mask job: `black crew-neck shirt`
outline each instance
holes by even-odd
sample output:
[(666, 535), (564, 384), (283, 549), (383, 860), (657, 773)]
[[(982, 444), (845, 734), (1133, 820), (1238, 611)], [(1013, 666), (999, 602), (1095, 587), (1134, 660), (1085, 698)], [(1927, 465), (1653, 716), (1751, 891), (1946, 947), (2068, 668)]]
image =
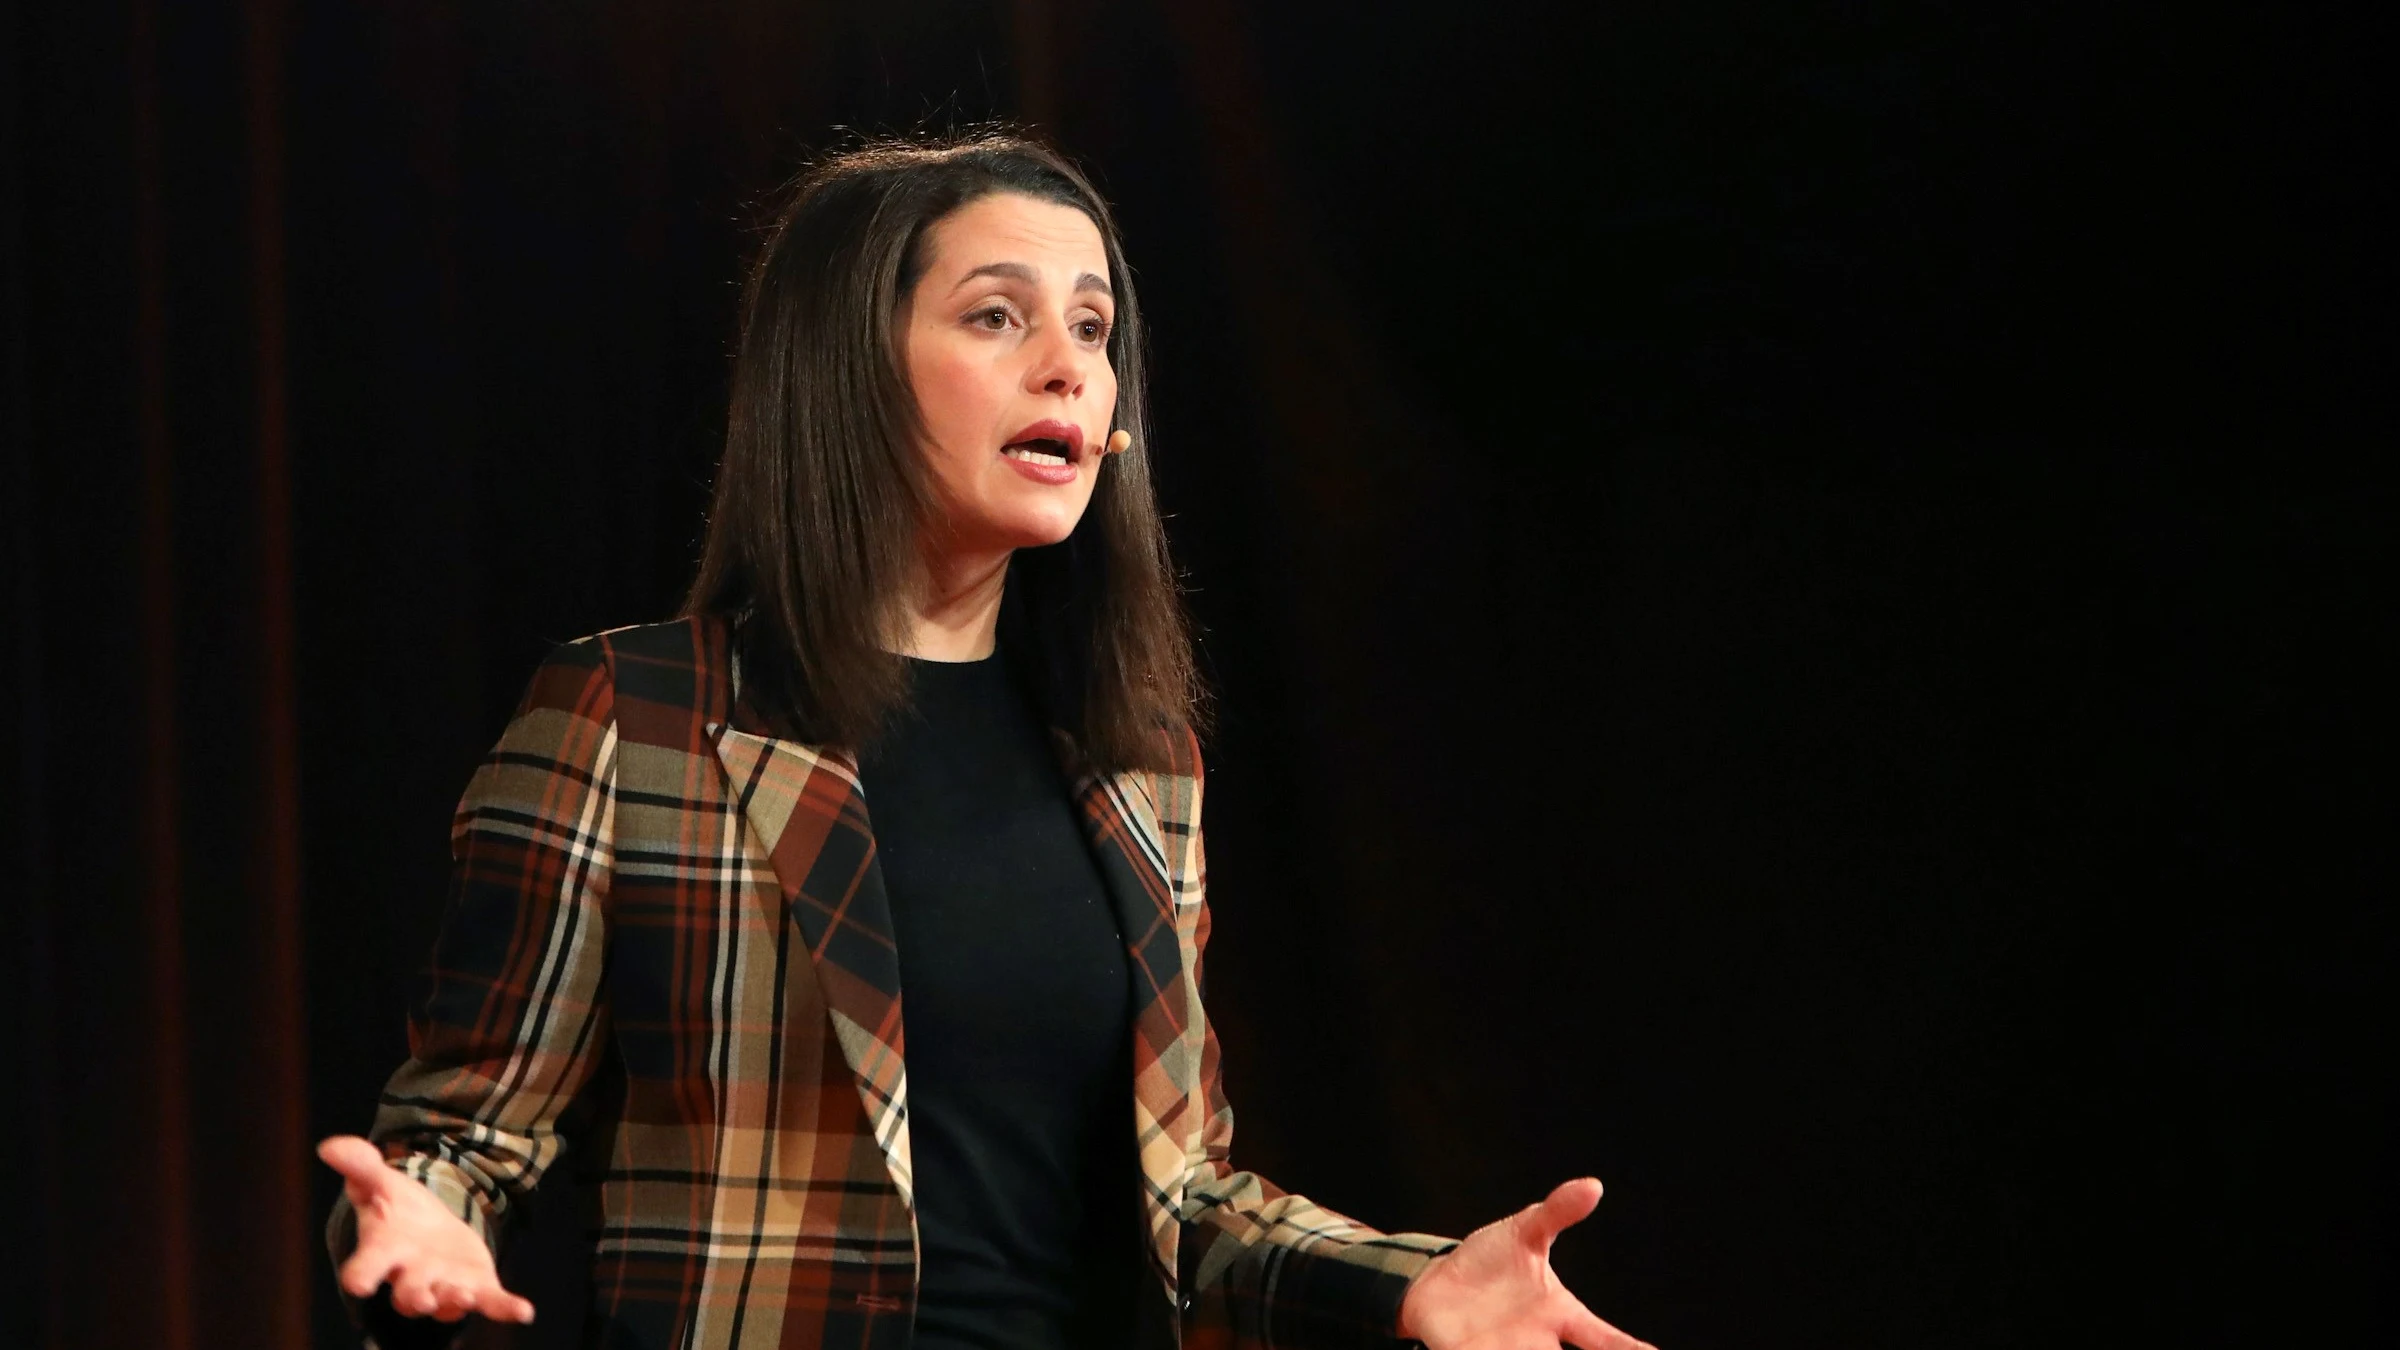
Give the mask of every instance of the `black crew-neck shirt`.
[(1001, 652), (978, 662), (909, 661), (912, 703), (861, 755), (862, 786), (892, 909), (900, 970), (910, 1128), (921, 1263), (914, 1343), (921, 1350), (1113, 1350), (1131, 1343), (1142, 1264), (1130, 1059), (1130, 970), (1116, 919), (1047, 730)]

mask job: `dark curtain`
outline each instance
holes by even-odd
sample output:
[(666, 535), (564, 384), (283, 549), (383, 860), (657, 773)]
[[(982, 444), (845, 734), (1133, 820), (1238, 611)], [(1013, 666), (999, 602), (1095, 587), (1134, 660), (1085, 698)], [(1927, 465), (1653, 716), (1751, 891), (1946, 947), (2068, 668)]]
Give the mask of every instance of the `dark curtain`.
[(6, 138), (11, 692), (10, 989), (18, 1014), (9, 1073), (16, 1232), (31, 1241), (9, 1260), (10, 1344), (162, 1345), (305, 1344), (316, 1277), (306, 1257), (311, 1181), (294, 1163), (308, 1147), (298, 675), (287, 243), (285, 19), (272, 4), (184, 10), (140, 3), (108, 13), (10, 14)]
[[(2358, 1343), (2388, 1324), (2382, 1056), (2389, 798), (2366, 736), (2388, 681), (2387, 531), (2368, 503), (2389, 363), (2389, 199), (2369, 44), (2336, 19), (2155, 17), (2089, 4), (1982, 13), (1894, 5), (1290, 6), (1188, 0), (600, 5), (138, 0), (12, 8), (5, 21), (6, 416), (9, 1102), (16, 1231), (0, 1341), (37, 1346), (334, 1346), (346, 1336), (316, 1232), (333, 1190), (309, 1143), (367, 1125), (439, 907), (453, 802), (549, 643), (671, 613), (689, 572), (721, 421), (735, 284), (774, 185), (857, 132), (1025, 118), (1086, 161), (1121, 208), (1156, 330), (1162, 491), (1223, 714), (1211, 743), (1212, 987), (1245, 1164), (1379, 1226), (1462, 1232), (1593, 1171), (1609, 1197), (1557, 1250), (1560, 1274), (1604, 1315), (1665, 1346)], [(578, 1236), (555, 1190), (510, 1262), (546, 1314), (525, 1345), (572, 1344)]]

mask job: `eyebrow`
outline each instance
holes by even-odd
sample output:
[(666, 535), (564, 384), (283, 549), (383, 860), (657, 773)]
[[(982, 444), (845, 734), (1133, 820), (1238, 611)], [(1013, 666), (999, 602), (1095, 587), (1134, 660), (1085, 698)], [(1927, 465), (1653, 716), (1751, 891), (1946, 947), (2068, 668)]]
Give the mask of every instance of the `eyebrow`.
[[(980, 277), (990, 276), (1019, 281), (1028, 285), (1038, 284), (1038, 275), (1033, 267), (1020, 262), (997, 262), (983, 265), (972, 269), (961, 277), (959, 286)], [(1108, 280), (1093, 273), (1085, 272), (1076, 277), (1073, 289), (1075, 293), (1094, 291), (1113, 299), (1113, 290)]]

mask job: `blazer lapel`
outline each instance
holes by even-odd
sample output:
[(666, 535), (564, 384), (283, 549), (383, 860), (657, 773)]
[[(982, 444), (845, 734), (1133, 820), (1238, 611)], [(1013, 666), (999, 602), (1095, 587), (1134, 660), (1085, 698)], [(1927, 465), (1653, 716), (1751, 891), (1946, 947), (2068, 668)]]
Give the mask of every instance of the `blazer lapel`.
[[(1191, 1000), (1164, 844), (1166, 836), (1144, 774), (1074, 772), (1073, 789), (1081, 819), (1115, 913), (1133, 972), (1133, 1044), (1134, 1122), (1143, 1177), (1142, 1200), (1157, 1270), (1170, 1292), (1175, 1288), (1180, 1227), (1176, 1214), (1188, 1161), (1187, 1143), (1197, 1124), (1187, 1119), (1200, 1071), (1198, 1037), (1192, 1033)], [(1073, 764), (1071, 743), (1059, 732), (1061, 763)]]
[[(898, 959), (892, 917), (854, 756), (770, 735), (736, 694), (733, 714), (751, 729), (723, 723), (708, 728), (739, 808), (773, 868), (787, 912), (806, 940), (839, 1042), (896, 1186), (914, 1209)], [(1145, 774), (1098, 774), (1077, 767), (1071, 740), (1057, 732), (1059, 754), (1132, 966), (1134, 1123), (1143, 1178), (1142, 1197), (1156, 1270), (1171, 1291), (1176, 1282), (1181, 1194), (1190, 1140), (1202, 1123), (1191, 1120), (1202, 1052), (1176, 910), (1165, 827)]]
[(853, 1071), (871, 1127), (905, 1203), (915, 1208), (907, 1116), (900, 978), (891, 914), (854, 758), (845, 753), (719, 725), (709, 728), (736, 801), (773, 867), (788, 915), (804, 936), (842, 1053)]

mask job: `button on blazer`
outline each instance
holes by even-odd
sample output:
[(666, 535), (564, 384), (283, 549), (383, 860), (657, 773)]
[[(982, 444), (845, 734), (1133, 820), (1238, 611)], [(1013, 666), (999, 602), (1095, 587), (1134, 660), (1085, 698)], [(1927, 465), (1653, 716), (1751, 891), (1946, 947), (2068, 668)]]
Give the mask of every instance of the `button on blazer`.
[[(736, 691), (728, 625), (713, 617), (618, 629), (564, 645), (543, 662), (503, 736), (473, 776), (453, 823), (451, 893), (421, 1002), (410, 1011), (410, 1057), (386, 1085), (371, 1134), (391, 1164), (423, 1183), (496, 1248), (508, 1216), (571, 1143), (599, 1183), (588, 1344), (649, 1350), (797, 1350), (908, 1345), (917, 1277), (902, 990), (890, 912), (854, 755), (777, 736)], [(1198, 742), (1181, 728), (1168, 734), (1168, 772), (1079, 772), (1062, 732), (1061, 761), (1127, 948), (1133, 976), (1133, 1091), (1126, 1126), (1136, 1133), (1150, 1273), (1178, 1339), (1190, 1346), (1389, 1345), (1406, 1283), (1452, 1240), (1372, 1230), (1229, 1163), (1233, 1116), (1219, 1085), (1218, 1046), (1201, 1004), (1201, 958), (1208, 936)], [(341, 1201), (328, 1227), (337, 1259), (349, 1248), (354, 1217)]]

